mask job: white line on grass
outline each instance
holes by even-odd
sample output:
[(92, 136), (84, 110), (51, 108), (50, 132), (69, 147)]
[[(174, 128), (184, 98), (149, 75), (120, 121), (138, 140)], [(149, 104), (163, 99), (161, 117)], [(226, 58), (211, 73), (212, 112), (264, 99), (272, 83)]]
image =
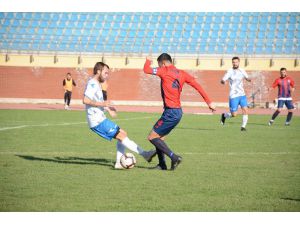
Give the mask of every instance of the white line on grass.
[(300, 152), (211, 152), (207, 153), (193, 152), (186, 152), (181, 154), (185, 155), (183, 154), (188, 155), (295, 155), (300, 154)]
[[(14, 129), (18, 129), (30, 127), (40, 127), (57, 126), (66, 126), (82, 124), (86, 124), (88, 122), (76, 122), (72, 123), (65, 123), (55, 124), (51, 124), (45, 123), (47, 124), (28, 125), (22, 125), (11, 127), (4, 127), (0, 128), (0, 131), (10, 130)], [(132, 118), (116, 119), (114, 119), (114, 121), (135, 120), (144, 119), (155, 118), (153, 117), (136, 117)]]
[[(210, 152), (206, 153), (196, 152), (186, 152), (184, 153), (178, 153), (181, 155), (207, 155), (211, 156), (216, 155), (216, 156), (221, 155), (229, 155), (227, 156), (236, 155), (299, 155), (300, 153), (300, 152)], [(101, 154), (99, 155), (106, 154), (115, 154), (115, 151), (111, 151), (111, 149), (101, 149), (101, 152), (97, 153), (93, 152), (47, 152), (34, 151), (30, 152), (11, 152), (7, 151), (3, 152), (0, 152), (0, 154), (5, 155), (9, 155), (14, 154), (12, 155), (25, 154), (30, 154), (49, 155), (68, 155), (72, 154), (77, 155), (90, 155)]]

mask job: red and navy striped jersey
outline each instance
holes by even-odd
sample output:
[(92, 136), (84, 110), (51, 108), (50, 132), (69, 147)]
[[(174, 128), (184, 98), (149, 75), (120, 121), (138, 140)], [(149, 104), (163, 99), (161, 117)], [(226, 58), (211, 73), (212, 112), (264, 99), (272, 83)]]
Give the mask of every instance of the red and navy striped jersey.
[(294, 82), (292, 78), (286, 76), (285, 78), (277, 78), (274, 82), (272, 86), (273, 88), (278, 87), (278, 98), (287, 98), (291, 97), (291, 88), (294, 88)]
[(208, 105), (212, 102), (211, 101), (204, 90), (196, 80), (189, 74), (182, 70), (177, 69), (174, 65), (167, 66), (165, 67), (151, 68), (151, 60), (146, 60), (144, 67), (144, 72), (148, 74), (158, 75), (161, 79), (161, 93), (164, 104), (164, 108), (181, 108), (181, 104), (180, 97), (184, 83), (188, 84), (198, 91)]

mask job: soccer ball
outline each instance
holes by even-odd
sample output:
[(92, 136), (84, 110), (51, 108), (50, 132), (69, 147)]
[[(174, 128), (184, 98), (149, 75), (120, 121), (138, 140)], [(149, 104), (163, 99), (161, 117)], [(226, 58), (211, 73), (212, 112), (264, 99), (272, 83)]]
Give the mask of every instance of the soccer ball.
[(120, 162), (121, 166), (126, 169), (130, 169), (134, 167), (136, 163), (136, 159), (134, 155), (131, 153), (126, 153), (121, 157)]

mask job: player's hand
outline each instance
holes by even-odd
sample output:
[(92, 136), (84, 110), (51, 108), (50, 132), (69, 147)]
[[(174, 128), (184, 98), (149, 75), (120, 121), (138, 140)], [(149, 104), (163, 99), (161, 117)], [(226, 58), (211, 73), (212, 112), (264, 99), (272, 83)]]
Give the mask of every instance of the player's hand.
[(151, 56), (147, 56), (146, 59), (152, 62), (152, 57)]
[(105, 107), (109, 108), (111, 106), (111, 102), (108, 100), (104, 102), (103, 103), (103, 107)]
[(208, 104), (209, 109), (213, 112), (217, 111), (216, 110), (216, 107), (214, 105), (210, 104), (209, 106)]
[(117, 111), (115, 107), (110, 106), (107, 108), (111, 111), (116, 112)]
[(108, 111), (108, 112), (110, 115), (110, 116), (114, 118), (118, 116), (117, 115), (116, 110), (110, 110), (110, 107)]

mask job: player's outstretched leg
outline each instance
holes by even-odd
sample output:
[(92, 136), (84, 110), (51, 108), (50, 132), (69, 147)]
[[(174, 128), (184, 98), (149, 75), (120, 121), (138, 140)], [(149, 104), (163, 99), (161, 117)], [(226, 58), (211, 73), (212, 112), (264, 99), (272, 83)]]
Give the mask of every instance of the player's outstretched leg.
[(153, 157), (156, 155), (156, 151), (155, 150), (147, 151), (144, 150), (140, 147), (133, 141), (131, 140), (127, 137), (127, 133), (123, 130), (121, 128), (119, 132), (116, 137), (116, 138), (121, 141), (121, 142), (125, 147), (134, 152), (139, 154), (139, 155), (143, 156), (143, 157), (146, 161), (151, 162)]

